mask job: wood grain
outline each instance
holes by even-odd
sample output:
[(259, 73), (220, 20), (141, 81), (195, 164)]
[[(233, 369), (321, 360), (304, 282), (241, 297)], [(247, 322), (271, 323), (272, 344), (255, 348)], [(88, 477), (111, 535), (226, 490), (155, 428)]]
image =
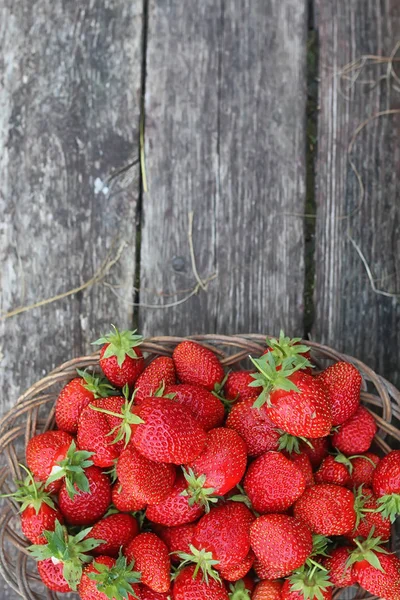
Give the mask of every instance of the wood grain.
[[(382, 296), (373, 291), (364, 266), (350, 238), (357, 244), (369, 265), (376, 287), (390, 294), (400, 294), (400, 228), (399, 180), (400, 150), (398, 143), (400, 128), (400, 115), (388, 115), (371, 120), (355, 139), (350, 157), (348, 147), (358, 126), (381, 111), (400, 108), (400, 94), (383, 80), (374, 87), (361, 81), (376, 80), (386, 72), (387, 65), (371, 67), (360, 75), (359, 80), (348, 93), (349, 99), (340, 94), (338, 73), (343, 66), (365, 54), (389, 56), (397, 41), (400, 28), (400, 4), (395, 0), (381, 2), (358, 0), (342, 0), (333, 3), (328, 0), (317, 0), (317, 20), (320, 48), (320, 113), (318, 127), (316, 263), (316, 320), (314, 330), (315, 339), (358, 357), (395, 383), (400, 384), (399, 352), (400, 348), (400, 298)], [(353, 160), (365, 187), (365, 197), (361, 197), (359, 183), (349, 164), (349, 158)]]
[[(64, 292), (86, 281), (102, 263), (116, 235), (127, 241), (126, 251), (106, 279), (128, 286), (125, 296), (132, 300), (135, 264), (135, 215), (138, 192), (138, 178), (115, 180), (108, 193), (100, 189), (109, 174), (129, 163), (138, 154), (138, 130), (140, 105), (142, 37), (142, 2), (138, 0), (129, 3), (119, 0), (54, 3), (49, 0), (39, 2), (0, 0), (0, 31), (2, 87), (0, 117), (0, 266), (1, 312)], [(12, 405), (20, 392), (60, 362), (90, 350), (90, 343), (111, 321), (127, 327), (132, 322), (132, 308), (114, 296), (111, 290), (100, 284), (91, 289), (46, 307), (0, 322), (1, 357), (0, 368), (1, 411)]]
[(304, 245), (302, 220), (282, 213), (304, 213), (305, 152), (305, 106), (306, 2), (291, 0), (284, 3), (240, 0), (191, 2), (189, 6), (176, 0), (150, 0), (147, 57), (146, 102), (146, 148), (150, 192), (144, 195), (141, 258), (141, 302), (155, 303), (179, 300), (183, 295), (163, 297), (157, 294), (193, 289), (196, 284), (191, 265), (187, 235), (188, 211), (195, 211), (194, 248), (200, 275), (203, 279), (217, 272), (217, 277), (207, 289), (177, 307), (163, 310), (140, 309), (140, 324), (145, 333), (155, 334), (278, 330), (281, 325), (291, 332), (302, 330), (303, 308), (303, 261)]

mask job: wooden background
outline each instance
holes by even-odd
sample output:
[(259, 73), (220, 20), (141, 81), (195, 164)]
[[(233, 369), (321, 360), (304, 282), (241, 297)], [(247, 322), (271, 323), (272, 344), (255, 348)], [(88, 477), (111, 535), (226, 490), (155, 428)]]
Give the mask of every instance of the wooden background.
[[(400, 64), (387, 62), (400, 37), (400, 5), (398, 0), (238, 0), (80, 0), (0, 0), (0, 410), (11, 408), (19, 393), (61, 361), (90, 351), (90, 343), (113, 323), (123, 327), (137, 326), (145, 335), (166, 334), (258, 332), (277, 333), (282, 326), (287, 333), (311, 337), (361, 358), (391, 380), (400, 385), (400, 205), (399, 200)], [(106, 259), (120, 258), (98, 283), (54, 303), (8, 318), (6, 313), (83, 285)], [(145, 123), (146, 168), (149, 192), (145, 192), (138, 161), (141, 116)], [(359, 58), (366, 63), (363, 72), (343, 68)], [(192, 265), (193, 255), (205, 289), (199, 287)], [(194, 212), (191, 255), (189, 213)], [(12, 598), (9, 592), (1, 591), (1, 598)], [(368, 55), (387, 58), (364, 59)]]

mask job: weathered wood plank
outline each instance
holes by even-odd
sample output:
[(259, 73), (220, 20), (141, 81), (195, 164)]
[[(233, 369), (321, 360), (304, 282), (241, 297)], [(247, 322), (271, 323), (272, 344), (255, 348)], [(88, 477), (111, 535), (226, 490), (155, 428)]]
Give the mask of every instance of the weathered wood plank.
[[(400, 28), (400, 4), (395, 0), (376, 2), (372, 0), (316, 0), (320, 53), (320, 112), (318, 128), (316, 265), (316, 320), (314, 328), (315, 338), (359, 357), (394, 382), (400, 383), (399, 353), (400, 349), (400, 298), (382, 296), (374, 292), (359, 254), (351, 240), (355, 242), (370, 267), (376, 287), (390, 294), (400, 293), (399, 182), (400, 149), (398, 143), (400, 128), (400, 114), (393, 114), (372, 119), (355, 138), (350, 156), (348, 150), (355, 131), (364, 121), (380, 112), (400, 107), (400, 94), (393, 89), (393, 82), (382, 80), (374, 87), (361, 81), (376, 80), (387, 72), (387, 64), (373, 66), (362, 72), (346, 98), (340, 94), (338, 73), (343, 66), (365, 55), (389, 56), (398, 40)], [(349, 158), (353, 161), (362, 179), (365, 190), (363, 198), (356, 176), (350, 167)], [(351, 82), (346, 80), (343, 87), (351, 88)]]
[[(108, 193), (100, 189), (107, 176), (130, 162), (138, 153), (142, 50), (142, 2), (117, 0), (56, 3), (46, 0), (40, 2), (0, 0), (0, 31), (2, 87), (0, 117), (0, 267), (1, 312), (64, 292), (88, 280), (104, 260), (117, 234), (128, 242), (125, 252), (106, 279), (127, 286), (126, 296), (132, 301), (135, 267), (135, 213), (139, 187), (138, 178), (125, 185), (117, 178)], [(56, 303), (1, 322), (0, 412), (12, 405), (21, 391), (63, 360), (90, 350), (90, 343), (111, 321), (126, 326), (132, 323), (132, 308), (115, 297), (109, 287), (97, 286)]]
[(276, 330), (282, 325), (290, 332), (302, 330), (303, 313), (303, 225), (301, 220), (282, 216), (287, 212), (304, 212), (305, 149), (305, 63), (307, 27), (305, 1), (271, 2), (240, 0), (192, 2), (183, 4), (177, 0), (149, 0), (146, 101), (146, 147), (150, 192), (144, 195), (141, 258), (141, 302), (153, 303), (179, 300), (183, 295), (158, 298), (154, 291), (171, 293), (177, 290), (191, 290), (196, 284), (190, 260), (188, 237), (188, 212), (194, 211), (194, 250), (200, 275), (204, 279), (216, 272), (218, 277), (209, 284), (207, 293), (201, 292), (181, 305), (165, 310), (140, 309), (140, 325), (147, 334)]

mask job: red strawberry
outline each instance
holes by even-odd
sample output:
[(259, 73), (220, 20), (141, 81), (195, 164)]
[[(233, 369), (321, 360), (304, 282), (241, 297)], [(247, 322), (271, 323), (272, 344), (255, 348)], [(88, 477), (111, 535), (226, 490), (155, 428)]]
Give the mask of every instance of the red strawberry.
[(167, 526), (175, 526), (190, 523), (196, 521), (204, 512), (204, 507), (195, 504), (190, 507), (188, 496), (182, 493), (187, 490), (187, 483), (182, 473), (178, 473), (176, 479), (173, 489), (169, 495), (158, 504), (149, 505), (146, 512), (147, 519), (155, 523)]
[(350, 488), (357, 488), (363, 485), (368, 487), (372, 487), (372, 481), (375, 469), (381, 459), (375, 454), (367, 452), (362, 455), (354, 457), (350, 457), (352, 466)]
[[(351, 462), (346, 459), (347, 458), (340, 454), (337, 456), (327, 456), (323, 461), (319, 469), (315, 474), (315, 481), (317, 484), (324, 483), (350, 487), (351, 479), (349, 470), (349, 466), (351, 466)], [(347, 466), (342, 462), (341, 457), (348, 463)]]
[(64, 482), (59, 493), (59, 507), (67, 523), (71, 525), (91, 525), (100, 519), (106, 513), (111, 501), (111, 486), (108, 478), (98, 467), (92, 466), (85, 469), (85, 474), (87, 478), (89, 486), (89, 491), (85, 492), (81, 491), (78, 494), (78, 489), (75, 484), (76, 493), (72, 499), (70, 496), (66, 482)]
[(77, 441), (80, 449), (93, 452), (91, 459), (96, 466), (103, 468), (112, 467), (124, 447), (124, 442), (121, 440), (116, 443), (114, 443), (117, 434), (110, 435), (115, 427), (121, 426), (121, 420), (117, 417), (94, 410), (97, 408), (122, 415), (122, 408), (125, 403), (125, 398), (118, 396), (103, 398), (95, 400), (87, 407), (82, 412), (79, 419)]
[(171, 493), (175, 479), (176, 474), (174, 465), (153, 462), (140, 454), (132, 444), (129, 444), (119, 457), (116, 468), (119, 481), (123, 488), (125, 493), (133, 497), (139, 502), (145, 504), (155, 504), (161, 501)]
[(157, 525), (153, 527), (154, 530), (165, 543), (167, 545), (172, 562), (180, 562), (176, 555), (180, 553), (190, 553), (190, 546), (193, 541), (193, 535), (195, 527), (195, 524), (191, 523), (172, 527), (158, 526)]
[(313, 471), (312, 470), (312, 466), (309, 458), (306, 454), (302, 453), (298, 453), (294, 452), (289, 458), (296, 466), (302, 473), (304, 477), (306, 486), (307, 487), (313, 486), (315, 484)]
[(143, 401), (139, 407), (135, 407), (133, 413), (142, 419), (143, 423), (136, 425), (132, 425), (132, 441), (138, 451), (149, 459), (158, 462), (179, 464), (188, 463), (196, 459), (203, 449), (206, 441), (206, 434), (189, 409), (168, 398), (154, 397)]
[(306, 484), (303, 474), (293, 462), (285, 457), (282, 453), (276, 452), (269, 452), (257, 458), (248, 468), (244, 481), (244, 489), (252, 504), (254, 510), (261, 513), (282, 512), (289, 508), (304, 492)]
[(43, 534), (44, 530), (54, 531), (57, 520), (62, 524), (63, 518), (61, 513), (56, 507), (50, 495), (45, 491), (43, 482), (35, 482), (30, 471), (21, 465), (23, 469), (27, 472), (27, 476), (24, 481), (16, 480), (18, 487), (16, 492), (1, 497), (12, 497), (16, 502), (21, 503), (21, 528), (24, 535), (34, 544), (41, 544), (46, 543), (46, 539)]
[(281, 514), (271, 514), (258, 517), (251, 526), (250, 533), (251, 547), (263, 565), (267, 579), (274, 579), (286, 576), (296, 569), (302, 566), (311, 553), (313, 545), (311, 532), (305, 523), (295, 518)]
[(226, 421), (226, 427), (233, 429), (238, 432), (246, 443), (249, 456), (259, 456), (268, 451), (278, 449), (280, 434), (277, 430), (275, 425), (268, 416), (266, 404), (258, 408), (254, 406), (255, 398), (254, 396), (247, 399), (237, 402), (232, 408)]
[(120, 548), (125, 549), (134, 537), (139, 534), (139, 529), (137, 521), (133, 516), (126, 514), (120, 514), (112, 514), (103, 518), (94, 525), (87, 537), (97, 540), (102, 540), (105, 542), (93, 550), (93, 554), (97, 556), (105, 555), (117, 558)]
[(278, 581), (263, 580), (258, 583), (252, 596), (252, 600), (281, 600), (281, 595), (282, 583)]
[[(47, 431), (47, 432), (37, 435), (30, 439), (26, 448), (26, 459), (28, 467), (36, 480), (46, 482), (54, 469), (58, 470), (57, 463), (65, 458), (72, 442), (74, 438), (69, 434), (63, 431)], [(52, 484), (49, 490), (53, 492), (58, 490), (61, 486), (61, 481)]]
[(78, 428), (78, 420), (82, 410), (97, 398), (109, 396), (113, 388), (105, 379), (87, 372), (78, 370), (79, 377), (73, 379), (63, 388), (56, 402), (55, 413), (57, 428), (76, 435)]
[(324, 385), (331, 405), (332, 417), (332, 423), (334, 426), (339, 425), (345, 422), (353, 416), (359, 407), (362, 378), (359, 372), (352, 364), (345, 362), (337, 362), (320, 373), (317, 377)]
[(330, 579), (335, 586), (339, 588), (345, 588), (354, 585), (356, 581), (353, 571), (352, 566), (347, 564), (352, 548), (340, 546), (332, 550), (331, 549), (329, 556), (323, 559), (322, 564), (328, 570)]
[(132, 386), (144, 369), (144, 359), (141, 351), (137, 346), (141, 344), (143, 340), (142, 336), (134, 334), (137, 332), (128, 330), (120, 331), (113, 325), (113, 331), (92, 343), (96, 345), (104, 344), (100, 354), (100, 365), (104, 373), (111, 383), (117, 387), (123, 388), (126, 385)]
[(328, 455), (330, 446), (329, 445), (329, 439), (330, 438), (326, 437), (310, 439), (309, 438), (308, 443), (301, 441), (299, 447), (301, 453), (305, 454), (309, 457), (311, 464), (313, 468), (318, 468), (322, 462), (324, 458)]
[(47, 559), (42, 561), (38, 561), (37, 566), (38, 571), (41, 579), (46, 586), (48, 588), (54, 591), (64, 593), (71, 592), (72, 590), (70, 586), (63, 576), (63, 563), (55, 563), (55, 565), (51, 559)]
[[(284, 581), (281, 591), (281, 600), (304, 600), (305, 596), (304, 592), (306, 591), (310, 600), (331, 600), (332, 594), (331, 584), (328, 580), (326, 575), (323, 571), (316, 569), (311, 575), (307, 572), (296, 575), (296, 579), (291, 578)], [(297, 591), (298, 587), (301, 590)]]
[(203, 579), (203, 575), (195, 570), (195, 566), (187, 566), (181, 570), (174, 582), (172, 596), (172, 600), (230, 600), (227, 591), (223, 584), (213, 579), (207, 581)]
[(226, 399), (237, 402), (241, 401), (245, 401), (249, 399), (254, 400), (262, 392), (262, 388), (249, 387), (249, 384), (253, 382), (254, 378), (251, 376), (255, 371), (236, 371), (228, 374), (224, 387), (224, 394)]
[(378, 500), (373, 494), (372, 490), (368, 488), (360, 488), (357, 492), (355, 499), (355, 508), (357, 516), (356, 527), (348, 537), (352, 539), (359, 537), (367, 538), (372, 531), (374, 536), (386, 540), (390, 539), (391, 529), (390, 517), (384, 517), (379, 510)]
[(164, 593), (159, 593), (152, 590), (146, 586), (142, 585), (139, 586), (140, 589), (138, 594), (138, 598), (141, 600), (170, 600), (171, 597), (168, 592)]
[(189, 471), (184, 474), (188, 482), (188, 491), (192, 501), (203, 505), (209, 509), (209, 502), (217, 501), (215, 497), (225, 495), (239, 483), (244, 475), (247, 463), (247, 449), (245, 443), (236, 431), (223, 428), (216, 428), (208, 432), (205, 448), (195, 461), (189, 464)]
[(139, 595), (140, 593), (140, 587), (138, 583), (140, 579), (140, 573), (133, 571), (130, 565), (127, 565), (125, 557), (120, 556), (117, 560), (108, 556), (99, 556), (95, 561), (85, 567), (78, 589), (81, 600), (108, 600), (111, 598), (115, 600), (135, 600), (143, 597)]
[[(248, 508), (243, 504), (235, 502), (228, 502), (212, 509), (210, 512), (201, 518), (194, 531), (192, 552), (196, 555), (190, 559), (195, 563), (196, 557), (203, 556), (202, 550), (210, 554), (213, 561), (218, 561), (214, 569), (225, 570), (235, 567), (245, 559), (249, 552), (250, 546), (249, 530), (254, 517)], [(203, 563), (199, 562), (202, 569)]]
[(170, 385), (174, 385), (176, 381), (175, 367), (172, 358), (161, 356), (154, 359), (145, 369), (136, 381), (135, 386), (136, 393), (135, 396), (135, 403), (138, 404), (143, 400), (156, 394), (156, 393), (162, 386), (166, 387)]
[(253, 564), (253, 568), (257, 576), (260, 580), (268, 580), (268, 578), (270, 574), (270, 570), (269, 566), (265, 564), (256, 557), (254, 562)]
[(276, 362), (272, 352), (258, 359), (252, 359), (259, 372), (254, 377), (254, 385), (261, 385), (263, 389), (254, 406), (262, 406), (265, 402), (268, 416), (280, 429), (292, 435), (310, 438), (322, 437), (328, 435), (331, 429), (331, 417), (329, 401), (323, 386), (318, 380), (300, 369), (304, 363), (302, 359), (290, 358), (280, 365)]
[(332, 445), (345, 455), (361, 454), (369, 450), (377, 430), (377, 426), (374, 418), (364, 406), (359, 406), (355, 414), (346, 422), (339, 426), (338, 431), (333, 434), (332, 439)]
[(178, 385), (168, 385), (165, 390), (165, 394), (174, 394), (174, 400), (179, 403), (187, 407), (194, 415), (199, 423), (206, 431), (222, 425), (225, 415), (224, 407), (220, 399), (214, 395), (208, 390), (200, 386), (184, 384)]
[(306, 489), (303, 495), (296, 502), (294, 506), (294, 515), (308, 525), (313, 532), (323, 535), (343, 535), (353, 530), (356, 520), (356, 515), (354, 507), (354, 495), (349, 489), (331, 484), (320, 484)]
[(225, 569), (220, 569), (220, 573), (225, 581), (235, 582), (241, 579), (247, 575), (252, 567), (255, 559), (255, 556), (252, 550), (250, 550), (246, 557), (242, 561), (236, 565), (232, 567)]
[(400, 450), (395, 450), (387, 454), (380, 462), (376, 468), (373, 475), (373, 491), (378, 500), (379, 505), (383, 515), (390, 518), (393, 523), (400, 512)]
[(173, 353), (173, 358), (176, 370), (179, 380), (183, 383), (198, 385), (202, 386), (210, 391), (214, 390), (215, 386), (221, 383), (224, 377), (224, 370), (216, 354), (209, 349), (197, 343), (187, 340), (177, 345)]
[(153, 533), (142, 533), (134, 538), (125, 550), (124, 553), (130, 563), (134, 561), (135, 567), (141, 574), (141, 582), (156, 592), (163, 593), (168, 591), (170, 587), (170, 560), (167, 546), (158, 536)]
[(112, 502), (119, 512), (134, 512), (139, 511), (145, 508), (146, 504), (136, 498), (131, 494), (127, 494), (118, 480), (112, 487)]

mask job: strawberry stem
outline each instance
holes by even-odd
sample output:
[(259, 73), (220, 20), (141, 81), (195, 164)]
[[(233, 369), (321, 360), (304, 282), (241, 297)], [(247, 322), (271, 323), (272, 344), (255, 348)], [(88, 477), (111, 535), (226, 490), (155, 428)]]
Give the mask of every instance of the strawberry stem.
[(42, 482), (36, 482), (33, 477), (32, 473), (22, 464), (18, 465), (27, 473), (27, 477), (23, 480), (16, 480), (15, 482), (18, 487), (14, 493), (0, 495), (0, 498), (13, 498), (16, 502), (21, 503), (20, 512), (22, 512), (31, 505), (37, 513), (38, 513), (43, 503), (47, 504), (51, 508), (55, 509), (54, 503), (49, 493), (45, 489), (45, 484)]

